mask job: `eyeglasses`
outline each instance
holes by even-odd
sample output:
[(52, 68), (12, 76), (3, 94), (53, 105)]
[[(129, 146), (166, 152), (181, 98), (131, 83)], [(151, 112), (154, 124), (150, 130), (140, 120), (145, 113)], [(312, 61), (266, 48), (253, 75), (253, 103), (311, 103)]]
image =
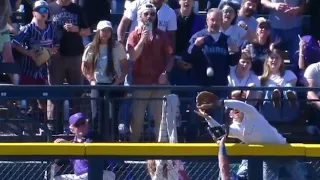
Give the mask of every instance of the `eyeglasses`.
[(153, 17), (155, 16), (155, 13), (153, 12), (145, 12), (144, 15), (146, 17), (149, 15)]
[(48, 14), (48, 10), (49, 12), (48, 8), (44, 7), (40, 7), (40, 8), (35, 9), (35, 11), (41, 14)]

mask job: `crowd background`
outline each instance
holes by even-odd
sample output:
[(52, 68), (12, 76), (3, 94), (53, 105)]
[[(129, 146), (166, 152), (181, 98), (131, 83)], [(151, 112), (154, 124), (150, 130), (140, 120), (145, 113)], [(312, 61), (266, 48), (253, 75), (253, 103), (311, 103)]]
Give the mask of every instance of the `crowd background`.
[[(159, 29), (166, 32), (172, 46), (173, 65), (160, 64), (155, 60), (150, 63), (137, 62), (130, 51), (130, 44), (136, 42), (128, 40), (128, 33), (133, 32), (140, 22), (139, 9), (149, 1), (138, 0), (134, 1), (110, 1), (106, 0), (96, 1), (77, 0), (67, 10), (72, 14), (62, 14), (59, 3), (48, 1), (48, 21), (56, 27), (66, 23), (70, 25), (67, 35), (56, 28), (52, 28), (53, 33), (50, 48), (58, 48), (58, 56), (52, 56), (50, 64), (42, 66), (41, 70), (32, 63), (32, 56), (24, 54), (17, 44), (28, 43), (26, 24), (37, 18), (33, 1), (23, 0), (16, 0), (11, 2), (13, 25), (11, 31), (14, 60), (19, 64), (22, 71), (20, 78), (20, 84), (32, 85), (47, 84), (55, 85), (64, 84), (79, 85), (83, 84), (111, 84), (125, 85), (154, 84), (153, 80), (137, 80), (138, 73), (145, 73), (163, 66), (164, 70), (159, 74), (165, 77), (164, 84), (178, 85), (191, 85), (212, 86), (216, 85), (237, 86), (302, 86), (317, 87), (317, 65), (308, 66), (319, 61), (318, 51), (319, 27), (317, 22), (319, 5), (317, 1), (292, 1), (288, 2), (263, 0), (259, 1), (252, 0), (220, 2), (219, 0), (203, 1), (184, 0), (152, 1), (157, 9), (158, 16), (155, 20), (155, 26)], [(223, 13), (223, 19), (221, 31), (231, 39), (236, 47), (228, 58), (229, 64), (215, 64), (216, 68), (227, 67), (225, 73), (218, 76), (219, 80), (209, 78), (200, 71), (207, 65), (196, 61), (196, 58), (206, 59), (200, 55), (191, 54), (191, 58), (184, 55), (198, 36), (202, 29), (210, 25), (205, 22), (206, 11), (212, 8), (220, 8)], [(91, 68), (80, 62), (87, 60), (83, 55), (87, 53), (84, 48), (96, 37), (94, 30), (101, 31), (107, 27), (112, 33), (104, 36), (113, 39), (118, 48), (105, 54), (114, 54), (112, 58), (107, 55), (107, 59), (113, 59), (115, 68), (109, 70), (117, 77), (97, 82), (95, 75), (85, 74), (85, 65), (88, 72)], [(145, 124), (150, 132), (157, 134), (154, 128), (150, 128), (150, 122), (157, 127), (161, 116), (161, 103), (148, 103), (138, 104), (134, 101), (119, 101), (113, 104), (114, 133), (128, 133), (130, 125), (143, 124), (141, 120), (137, 123), (132, 119), (146, 119)], [(57, 134), (65, 133), (64, 120), (67, 114), (62, 114), (64, 105), (68, 104), (72, 107), (77, 102), (65, 101), (64, 103), (51, 101), (30, 106), (23, 101), (19, 108), (42, 121), (46, 118), (51, 129)], [(273, 107), (274, 103), (265, 101), (258, 107), (270, 122), (279, 123), (285, 122), (289, 123), (301, 118), (300, 110), (309, 112), (309, 105), (306, 109), (304, 104), (297, 104), (299, 110), (292, 113), (288, 109), (290, 104), (284, 103), (281, 110)], [(200, 132), (201, 126), (195, 118), (192, 112), (192, 103), (180, 102), (181, 117), (186, 123), (182, 129), (185, 141), (200, 141), (194, 136)], [(269, 50), (271, 43), (277, 44), (275, 49), (279, 50), (278, 54), (283, 61), (280, 65), (280, 69), (285, 67), (285, 71), (281, 70), (280, 76), (267, 72), (263, 66)], [(160, 98), (169, 92), (112, 92), (110, 97)], [(99, 110), (103, 105), (92, 102), (91, 109), (78, 107), (70, 108), (71, 112), (86, 111), (93, 121), (97, 120)], [(181, 98), (194, 99), (196, 92), (176, 92)], [(298, 97), (307, 98), (317, 98), (316, 93), (310, 92), (308, 94), (298, 93)], [(272, 95), (282, 92), (265, 92), (265, 98), (274, 100)], [(102, 92), (90, 92), (91, 97), (103, 97)], [(97, 23), (104, 20), (110, 20), (111, 24), (106, 23), (99, 28)], [(4, 82), (12, 80), (7, 76), (1, 76)], [(60, 0), (60, 4), (68, 4), (68, 0)], [(225, 76), (225, 82), (220, 81), (220, 76)], [(318, 122), (314, 120), (313, 130), (317, 126)], [(290, 91), (285, 98), (292, 97)], [(23, 22), (18, 18), (23, 14)], [(141, 59), (149, 59), (150, 54)], [(241, 52), (251, 50), (246, 54)], [(219, 69), (213, 69), (216, 74)], [(84, 94), (80, 91), (78, 97)], [(221, 114), (216, 117), (221, 120)], [(161, 6), (163, 2), (169, 4)], [(79, 13), (73, 17), (72, 13)], [(72, 33), (79, 33), (75, 37)], [(316, 107), (311, 110), (317, 112)], [(135, 135), (137, 140), (140, 135)], [(92, 83), (92, 77), (96, 82)], [(193, 128), (196, 123), (197, 128)]]
[[(131, 1), (111, 0), (66, 0), (46, 1), (14, 0), (10, 1), (12, 13), (5, 6), (9, 1), (0, 5), (1, 18), (11, 16), (12, 23), (8, 21), (9, 27), (1, 29), (2, 62), (6, 63), (15, 61), (20, 68), (20, 79), (8, 72), (1, 77), (2, 83), (12, 83), (16, 85), (98, 85), (111, 86), (150, 85), (194, 86), (271, 87), (276, 89), (263, 92), (245, 93), (256, 101), (246, 101), (256, 107), (267, 120), (281, 132), (284, 125), (291, 132), (297, 131), (298, 136), (287, 137), (289, 142), (306, 142), (306, 136), (319, 136), (319, 101), (308, 102), (304, 100), (319, 100), (319, 92), (295, 92), (292, 88), (284, 91), (276, 87), (293, 87), (297, 86), (320, 87), (320, 50), (319, 1), (315, 0), (236, 0), (230, 1), (210, 0), (206, 1), (186, 0), (137, 0)], [(91, 90), (91, 92), (72, 92), (75, 99), (39, 101), (32, 102), (24, 100), (14, 103), (21, 112), (46, 125), (55, 134), (69, 134), (70, 130), (76, 135), (75, 142), (126, 141), (156, 141), (164, 111), (175, 107), (179, 107), (179, 116), (173, 113), (171, 118), (181, 121), (178, 131), (178, 138), (173, 142), (208, 142), (212, 141), (206, 130), (207, 124), (194, 113), (197, 92), (191, 89), (187, 91), (173, 91), (163, 90), (159, 88), (151, 90), (115, 91)], [(90, 134), (82, 139), (77, 137), (91, 129), (98, 130), (99, 121), (109, 119), (110, 139), (103, 139), (97, 134)], [(50, 60), (46, 63), (38, 65), (34, 49), (38, 46), (46, 47), (52, 55)], [(225, 123), (229, 113), (218, 109), (210, 114), (220, 123)], [(216, 91), (213, 92), (223, 98), (233, 97), (234, 93), (243, 94), (238, 92)], [(156, 168), (161, 161), (149, 161), (149, 171), (152, 177)], [(163, 108), (164, 103), (160, 100), (164, 95), (171, 104), (170, 108)], [(93, 100), (84, 102), (76, 99), (87, 95)], [(11, 42), (3, 38), (8, 29), (11, 34)], [(171, 94), (177, 94), (180, 99), (180, 104), (172, 98)], [(110, 107), (111, 117), (104, 116)], [(81, 111), (86, 113), (74, 114), (69, 120), (69, 115)], [(108, 97), (109, 102), (98, 99)], [(63, 166), (61, 162), (57, 161), (57, 166)], [(9, 43), (11, 49), (10, 54), (7, 48)], [(63, 142), (66, 140), (58, 139), (55, 142)], [(108, 177), (115, 175), (105, 172)], [(78, 166), (74, 167), (77, 176)], [(81, 162), (79, 166), (87, 166)], [(25, 129), (31, 128), (26, 125)]]

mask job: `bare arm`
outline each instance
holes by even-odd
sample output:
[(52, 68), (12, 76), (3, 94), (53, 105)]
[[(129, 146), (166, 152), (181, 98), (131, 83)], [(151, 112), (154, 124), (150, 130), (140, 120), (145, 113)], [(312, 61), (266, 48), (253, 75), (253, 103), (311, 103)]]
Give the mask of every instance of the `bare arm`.
[(123, 44), (125, 44), (125, 35), (128, 30), (129, 27), (132, 21), (132, 20), (124, 16), (123, 16), (119, 24), (117, 31), (117, 35), (118, 41), (122, 43)]
[(14, 41), (12, 44), (12, 47), (21, 53), (27, 56), (31, 56), (30, 50), (25, 49), (24, 47), (19, 44), (15, 43)]
[(142, 37), (139, 40), (138, 36), (135, 31), (134, 31), (130, 33), (128, 39), (128, 52), (131, 60), (132, 59), (134, 61), (139, 58), (143, 50), (145, 43)]
[[(315, 100), (312, 103), (316, 105), (319, 110), (320, 108), (320, 101), (317, 100), (320, 100), (318, 94), (317, 96), (316, 92), (312, 91), (308, 91), (307, 96), (308, 99), (311, 100)], [(311, 88), (317, 87), (315, 85), (315, 81), (312, 79), (307, 79), (307, 86)]]
[(270, 1), (271, 0), (261, 0), (261, 4), (265, 7), (271, 9), (275, 9), (275, 4)]
[(167, 34), (169, 38), (171, 43), (172, 43), (173, 50), (175, 50), (176, 38), (176, 31), (167, 31)]
[(89, 36), (91, 34), (90, 29), (91, 28), (80, 28), (79, 35), (83, 37)]
[(231, 180), (232, 176), (230, 166), (228, 159), (228, 157), (225, 145), (225, 137), (221, 139), (219, 146), (219, 152), (218, 156), (219, 166), (221, 174), (221, 180)]

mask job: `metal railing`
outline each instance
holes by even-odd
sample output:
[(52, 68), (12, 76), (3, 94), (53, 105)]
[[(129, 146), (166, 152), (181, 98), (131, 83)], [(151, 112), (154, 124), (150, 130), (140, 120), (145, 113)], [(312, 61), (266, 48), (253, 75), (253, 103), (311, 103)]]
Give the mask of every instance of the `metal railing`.
[[(151, 159), (172, 160), (181, 160), (190, 179), (201, 180), (199, 179), (214, 180), (219, 177), (219, 170), (217, 160), (218, 147), (216, 143), (198, 144), (164, 144), (160, 143), (140, 144), (116, 143), (94, 144), (67, 144), (33, 143), (7, 144), (1, 143), (0, 153), (1, 167), (0, 175), (7, 180), (21, 180), (52, 179), (60, 175), (54, 170), (58, 169), (53, 164), (53, 160), (57, 158), (70, 159), (86, 159), (88, 162), (88, 180), (98, 180), (102, 179), (104, 170), (108, 170), (109, 174), (115, 175), (114, 179), (121, 180), (131, 179), (138, 180), (151, 179), (146, 162)], [(255, 145), (233, 144), (226, 144), (233, 172), (238, 172), (238, 163), (243, 159), (248, 159), (248, 180), (262, 179), (263, 161), (271, 162), (276, 161), (279, 165), (282, 162), (299, 161), (300, 170), (304, 173), (306, 179), (314, 180), (320, 178), (318, 159), (320, 155), (319, 145), (296, 144), (280, 145)], [(70, 174), (74, 173), (72, 168), (68, 168), (61, 174)], [(19, 166), (19, 171), (10, 171), (10, 166)], [(280, 170), (284, 172), (280, 176), (285, 179), (289, 178), (287, 172)], [(112, 180), (112, 176), (107, 180)]]
[[(96, 129), (103, 133), (106, 140), (111, 141), (117, 141), (122, 138), (122, 132), (118, 132), (118, 124), (125, 123), (129, 127), (131, 116), (131, 103), (138, 100), (132, 96), (132, 92), (145, 90), (146, 91), (168, 90), (178, 95), (180, 99), (181, 118), (182, 124), (180, 136), (186, 136), (188, 133), (188, 124), (197, 116), (193, 113), (196, 93), (205, 90), (216, 92), (224, 92), (225, 96), (233, 90), (240, 90), (263, 91), (272, 90), (275, 88), (267, 87), (257, 87), (253, 88), (245, 87), (210, 87), (188, 86), (93, 86), (75, 86), (68, 85), (64, 86), (0, 86), (0, 106), (1, 130), (9, 131), (9, 133), (0, 133), (2, 141), (52, 141), (52, 135), (69, 135), (68, 128), (68, 117), (71, 113), (81, 111), (86, 113), (91, 120), (91, 109), (90, 100), (100, 102), (105, 104), (104, 109), (99, 111), (96, 119), (91, 121)], [(306, 99), (306, 93), (308, 90), (319, 91), (320, 88), (290, 87), (277, 88), (283, 91), (291, 89), (297, 92), (301, 106), (297, 110), (302, 111), (303, 116), (296, 116), (298, 120), (289, 121), (284, 123), (278, 122), (270, 122), (276, 126), (294, 127), (296, 121), (299, 128), (310, 125), (310, 118), (304, 116), (314, 114), (307, 111), (308, 107), (302, 105), (311, 101)], [(48, 112), (40, 112), (35, 108), (32, 114), (28, 113), (26, 109), (21, 108), (21, 104), (22, 100), (48, 100), (59, 101), (60, 105), (57, 109), (58, 115), (53, 117), (53, 121), (48, 121), (47, 118)], [(144, 126), (146, 131), (144, 141), (154, 141), (153, 117), (148, 117), (150, 113), (146, 113)], [(48, 128), (49, 122), (53, 125), (65, 126), (65, 132), (56, 133)], [(99, 97), (90, 98), (90, 92), (93, 88), (105, 95)], [(151, 98), (144, 99), (148, 101), (162, 101), (162, 98)], [(38, 135), (32, 130), (42, 128), (42, 135)], [(73, 101), (73, 108), (64, 106), (67, 99), (71, 107)], [(219, 122), (224, 123), (225, 117), (220, 115)], [(119, 96), (114, 95), (114, 92), (121, 92)], [(292, 142), (302, 142), (299, 139)], [(32, 129), (27, 127), (32, 125)], [(188, 141), (183, 138), (182, 141)], [(284, 117), (285, 113), (280, 116)], [(111, 129), (106, 127), (114, 127)], [(199, 128), (203, 127), (200, 124)]]

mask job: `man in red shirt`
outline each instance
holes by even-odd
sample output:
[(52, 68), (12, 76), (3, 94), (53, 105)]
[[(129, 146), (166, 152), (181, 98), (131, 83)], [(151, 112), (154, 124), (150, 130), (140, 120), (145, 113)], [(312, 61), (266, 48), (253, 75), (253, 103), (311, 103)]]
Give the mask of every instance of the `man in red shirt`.
[[(130, 57), (134, 62), (133, 75), (133, 85), (164, 85), (169, 84), (167, 76), (168, 72), (170, 72), (173, 64), (172, 53), (173, 55), (173, 49), (169, 39), (165, 33), (157, 28), (153, 27), (153, 23), (156, 19), (156, 7), (152, 4), (144, 4), (140, 9), (138, 13), (141, 16), (142, 26), (138, 27), (135, 31), (131, 32), (128, 38), (128, 50)], [(135, 100), (133, 103), (133, 119), (131, 123), (132, 132), (130, 140), (138, 143), (143, 126), (145, 111), (149, 103), (147, 100)], [(133, 98), (143, 98), (147, 99), (152, 98), (163, 98), (163, 96), (170, 93), (166, 90), (142, 90), (133, 92)], [(150, 107), (155, 119), (156, 134), (158, 134), (162, 113), (162, 101), (158, 100), (152, 100), (150, 103)]]

